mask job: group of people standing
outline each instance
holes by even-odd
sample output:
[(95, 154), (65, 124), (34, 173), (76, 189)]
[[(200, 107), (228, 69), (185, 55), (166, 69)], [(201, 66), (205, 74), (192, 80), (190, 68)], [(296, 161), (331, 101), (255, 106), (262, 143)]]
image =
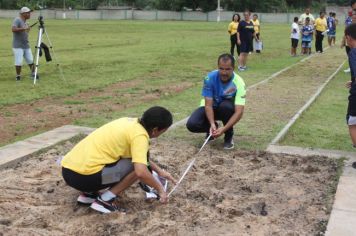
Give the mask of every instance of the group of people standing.
[(238, 71), (244, 71), (248, 68), (246, 67), (248, 55), (255, 51), (256, 49), (256, 53), (260, 53), (262, 49), (262, 44), (260, 36), (260, 23), (257, 14), (254, 14), (251, 20), (251, 14), (249, 11), (245, 11), (243, 14), (244, 19), (242, 21), (240, 15), (236, 13), (232, 17), (232, 21), (228, 27), (228, 32), (230, 36), (231, 47), (230, 48), (230, 54), (234, 57), (235, 46), (238, 57)]
[(336, 26), (338, 22), (336, 17), (336, 13), (330, 12), (326, 19), (325, 12), (320, 12), (319, 18), (315, 19), (314, 17), (310, 12), (308, 7), (303, 14), (299, 18), (295, 16), (291, 28), (291, 56), (297, 56), (297, 51), (298, 43), (301, 37), (301, 54), (311, 54), (312, 42), (315, 35), (315, 51), (318, 53), (323, 53), (323, 40), (325, 35), (329, 36), (328, 37), (328, 41), (330, 46), (335, 45), (336, 31)]

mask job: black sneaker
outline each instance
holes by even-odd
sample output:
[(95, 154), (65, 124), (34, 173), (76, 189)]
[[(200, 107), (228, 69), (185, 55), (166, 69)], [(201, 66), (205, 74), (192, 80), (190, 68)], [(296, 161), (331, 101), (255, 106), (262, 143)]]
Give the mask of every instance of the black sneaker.
[(225, 140), (224, 143), (224, 148), (225, 150), (229, 150), (234, 148), (234, 142), (232, 138), (229, 140)]
[(102, 200), (100, 196), (98, 196), (96, 200), (90, 205), (90, 209), (91, 208), (102, 213), (109, 213), (116, 212), (116, 211), (125, 213), (126, 211), (126, 209), (122, 208), (115, 204), (115, 202), (116, 198), (112, 198), (111, 200), (107, 201)]
[(87, 193), (88, 192), (83, 192), (77, 199), (77, 203), (81, 204), (88, 205), (92, 204), (96, 199), (99, 196), (97, 192)]
[(16, 76), (16, 81), (20, 81), (21, 80), (21, 76), (19, 75)]

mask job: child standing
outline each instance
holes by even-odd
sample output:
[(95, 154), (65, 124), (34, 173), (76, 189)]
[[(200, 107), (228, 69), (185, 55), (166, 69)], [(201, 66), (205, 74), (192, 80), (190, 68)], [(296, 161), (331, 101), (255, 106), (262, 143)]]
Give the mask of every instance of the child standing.
[(298, 24), (298, 17), (294, 17), (294, 22), (292, 23), (291, 30), (291, 56), (296, 56), (296, 52), (298, 45), (299, 38), (300, 32), (300, 30)]
[(310, 23), (310, 19), (308, 16), (305, 21), (305, 24), (302, 29), (302, 54), (311, 54), (311, 47), (313, 36), (313, 27)]

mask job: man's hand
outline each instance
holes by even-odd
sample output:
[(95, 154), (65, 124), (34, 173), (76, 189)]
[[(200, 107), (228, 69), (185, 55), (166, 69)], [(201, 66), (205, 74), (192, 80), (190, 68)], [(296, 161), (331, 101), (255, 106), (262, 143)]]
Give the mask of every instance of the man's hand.
[(158, 172), (159, 176), (160, 176), (164, 178), (165, 178), (170, 181), (174, 184), (178, 183), (176, 182), (178, 181), (174, 178), (173, 178), (171, 174), (164, 170), (160, 170), (162, 171), (159, 173)]
[(224, 135), (224, 127), (222, 127), (218, 128), (213, 134), (213, 137), (216, 138), (220, 137), (223, 133)]
[(168, 196), (166, 192), (164, 191), (159, 191), (158, 193), (160, 198), (159, 201), (164, 204), (166, 204), (168, 201)]
[(345, 85), (346, 88), (350, 89), (352, 84), (352, 81), (348, 81)]
[(212, 124), (211, 125), (210, 129), (210, 133), (214, 138), (214, 135), (217, 129), (215, 122)]

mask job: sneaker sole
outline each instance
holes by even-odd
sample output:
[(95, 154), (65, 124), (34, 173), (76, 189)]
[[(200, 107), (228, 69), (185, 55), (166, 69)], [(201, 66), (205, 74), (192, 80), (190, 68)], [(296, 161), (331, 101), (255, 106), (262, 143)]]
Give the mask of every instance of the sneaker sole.
[(95, 200), (95, 199), (83, 196), (79, 196), (77, 199), (77, 203), (85, 205), (89, 205), (93, 203)]
[(234, 149), (234, 145), (231, 146), (233, 147), (226, 148), (228, 147), (224, 147), (223, 149), (225, 150), (229, 150)]
[(90, 205), (90, 209), (91, 208), (99, 212), (107, 214), (105, 213), (112, 213), (112, 212), (101, 205), (95, 202), (94, 202)]

